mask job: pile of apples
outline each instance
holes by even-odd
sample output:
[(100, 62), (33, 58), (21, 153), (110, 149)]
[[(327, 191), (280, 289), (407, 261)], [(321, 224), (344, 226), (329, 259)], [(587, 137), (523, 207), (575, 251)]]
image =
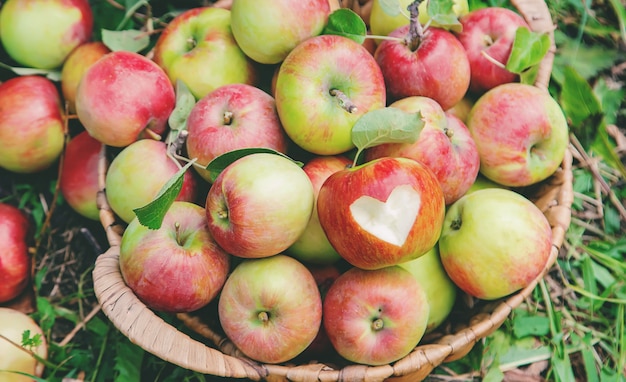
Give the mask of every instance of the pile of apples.
[[(507, 8), (492, 7), (469, 11), (465, 1), (447, 2), (371, 1), (371, 12), (362, 17), (331, 0), (233, 0), (227, 8), (209, 7), (186, 9), (169, 22), (147, 54), (111, 48), (99, 41), (90, 41), (93, 18), (87, 0), (48, 0), (49, 10), (66, 18), (46, 37), (47, 50), (28, 43), (34, 32), (22, 33), (19, 28), (53, 22), (27, 6), (32, 0), (8, 0), (0, 11), (0, 37), (7, 52), (20, 64), (39, 69), (61, 68), (60, 92), (50, 79), (33, 75), (18, 76), (0, 85), (0, 167), (17, 172), (36, 172), (48, 167), (65, 153), (59, 184), (66, 201), (86, 218), (99, 219), (97, 204), (99, 155), (104, 145), (115, 152), (106, 172), (106, 194), (109, 205), (126, 227), (120, 246), (120, 270), (126, 283), (149, 308), (165, 312), (193, 312), (216, 302), (221, 329), (245, 356), (263, 363), (283, 363), (316, 349), (315, 358), (332, 350), (349, 362), (371, 365), (389, 364), (405, 356), (448, 317), (459, 290), (478, 299), (493, 300), (512, 294), (532, 282), (546, 266), (551, 248), (551, 227), (543, 213), (518, 190), (549, 178), (561, 165), (568, 143), (567, 122), (557, 102), (546, 92), (527, 83), (505, 67), (518, 32), (530, 29), (522, 17)], [(66, 119), (74, 115), (84, 129), (63, 146)]]

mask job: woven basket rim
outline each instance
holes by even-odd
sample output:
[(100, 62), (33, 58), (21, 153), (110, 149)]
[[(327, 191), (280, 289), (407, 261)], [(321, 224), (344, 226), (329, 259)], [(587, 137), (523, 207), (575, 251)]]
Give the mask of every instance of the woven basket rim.
[[(264, 364), (248, 359), (236, 349), (234, 345), (196, 317), (189, 314), (178, 314), (177, 319), (214, 345), (210, 346), (199, 340), (193, 338), (167, 323), (138, 299), (124, 281), (119, 270), (119, 247), (124, 228), (111, 209), (106, 198), (105, 177), (108, 166), (107, 157), (107, 147), (102, 145), (99, 164), (99, 191), (97, 197), (100, 221), (105, 231), (110, 248), (97, 258), (93, 273), (94, 291), (105, 315), (133, 343), (164, 360), (190, 370), (216, 376), (257, 380), (279, 377), (293, 381), (382, 381), (388, 378), (410, 376), (411, 381), (425, 379), (437, 365), (464, 357), (479, 340), (487, 336), (500, 327), (515, 308), (528, 298), (536, 286), (555, 263), (570, 223), (573, 197), (572, 153), (567, 149), (560, 168), (552, 176), (540, 184), (540, 188), (536, 193), (539, 197), (533, 201), (547, 217), (552, 227), (552, 247), (548, 261), (542, 272), (524, 289), (494, 303), (493, 310), (473, 316), (469, 326), (455, 333), (443, 336), (432, 343), (420, 344), (408, 355), (392, 364), (379, 366), (349, 365), (337, 369), (324, 363), (314, 363), (298, 365), (278, 364)], [(512, 4), (526, 20), (534, 31), (548, 33), (553, 44), (540, 65), (535, 86), (547, 92), (555, 52), (554, 37), (554, 28), (549, 10), (544, 0), (510, 0)]]

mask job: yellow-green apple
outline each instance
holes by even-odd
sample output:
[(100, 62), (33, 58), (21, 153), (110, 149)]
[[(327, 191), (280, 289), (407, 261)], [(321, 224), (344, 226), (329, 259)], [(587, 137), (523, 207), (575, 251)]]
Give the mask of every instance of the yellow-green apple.
[(531, 85), (516, 83), (507, 83), (491, 89), (481, 96), (473, 106), (468, 117), (467, 125), (477, 146), (481, 162), (480, 171), (484, 176), (502, 185), (516, 187), (528, 186), (548, 178), (556, 171), (563, 159), (569, 143), (569, 137), (567, 121), (559, 104), (549, 93)]
[(525, 287), (538, 277), (545, 267), (552, 248), (551, 239), (552, 234), (550, 225), (543, 212), (529, 200), (517, 192), (500, 188), (490, 188), (476, 191), (466, 195), (450, 206), (446, 214), (439, 245), (441, 261), (447, 273), (455, 284), (466, 293), (480, 299), (491, 300), (504, 297)]
[(200, 99), (213, 90), (223, 85), (237, 83), (255, 84), (257, 75), (255, 65), (241, 50), (234, 38), (231, 29), (231, 10), (213, 7), (197, 7), (185, 11), (170, 21), (160, 35), (155, 45), (153, 60), (164, 69), (173, 84), (180, 80), (185, 83), (196, 99)]
[(291, 50), (308, 38), (319, 35), (326, 24), (330, 10), (329, 0), (233, 0), (231, 11), (231, 26), (234, 37), (238, 45), (248, 57), (262, 64), (276, 64), (284, 60)]
[(329, 242), (320, 224), (317, 211), (317, 198), (320, 189), (325, 180), (332, 174), (338, 171), (346, 169), (352, 162), (347, 158), (343, 156), (336, 155), (334, 156), (318, 156), (314, 157), (304, 164), (303, 169), (310, 179), (314, 189), (315, 201), (312, 214), (305, 230), (300, 236), (296, 242), (287, 249), (287, 253), (299, 260), (306, 263), (319, 264), (331, 264), (342, 258)]
[(124, 147), (141, 138), (155, 134), (162, 134), (166, 129), (169, 116), (175, 106), (175, 93), (174, 88), (166, 74), (157, 64), (140, 54), (127, 51), (114, 51), (103, 56), (89, 67), (80, 82), (77, 89), (75, 105), (78, 118), (89, 134), (106, 145)]
[(312, 343), (318, 332), (322, 315), (322, 303), (320, 293), (312, 274), (302, 263), (289, 256), (278, 254), (278, 255), (257, 259), (246, 259), (237, 265), (228, 278), (221, 291), (218, 303), (218, 316), (222, 327), (227, 336), (239, 350), (252, 359), (266, 363), (279, 363), (288, 361), (301, 353)]
[(282, 155), (267, 153), (253, 153), (236, 160), (226, 167), (217, 177), (207, 195), (205, 207), (210, 230), (216, 241), (230, 254), (245, 258), (258, 258), (271, 256), (281, 253), (294, 243), (305, 230), (312, 213), (315, 198), (312, 183), (302, 168), (292, 160)]
[(408, 261), (423, 255), (434, 246), (439, 238), (445, 212), (445, 203), (442, 190), (434, 174), (426, 165), (411, 159), (399, 157), (384, 157), (347, 169), (335, 173), (329, 176), (320, 189), (317, 201), (317, 207), (320, 223), (328, 239), (335, 249), (346, 261), (355, 266), (366, 269), (375, 269), (393, 265)]
[(63, 151), (64, 139), (64, 120), (61, 109), (61, 102), (59, 92), (52, 81), (44, 77), (32, 75), (10, 78), (0, 85), (0, 167), (16, 173), (34, 173), (49, 168), (58, 158)]
[[(33, 377), (42, 377), (45, 367), (44, 363), (35, 357), (36, 354), (41, 360), (47, 360), (48, 354), (48, 349), (46, 336), (39, 324), (28, 315), (18, 310), (6, 307), (0, 307), (0, 355), (0, 379), (4, 382), (28, 382), (33, 381)], [(21, 345), (25, 331), (28, 331), (31, 339), (37, 335), (41, 342), (31, 347)]]
[(479, 173), (475, 181), (470, 187), (466, 193), (466, 195), (475, 191), (487, 188), (501, 188), (510, 189), (509, 187), (499, 184), (487, 178), (483, 175)]
[(168, 210), (159, 229), (151, 229), (139, 223), (138, 219), (134, 219), (125, 230), (120, 245), (120, 271), (126, 283), (143, 303), (154, 310), (173, 313), (194, 311), (208, 304), (217, 296), (225, 282), (230, 269), (230, 257), (213, 239), (208, 229), (205, 212), (201, 206), (189, 202), (175, 201)]
[(294, 48), (280, 66), (276, 82), (276, 106), (284, 129), (296, 145), (309, 152), (320, 155), (334, 155), (343, 153), (354, 148), (351, 135), (352, 127), (361, 116), (369, 111), (384, 107), (386, 100), (385, 84), (381, 71), (371, 54), (360, 44), (346, 37), (335, 35), (323, 35), (310, 38)]
[(89, 0), (7, 0), (0, 10), (0, 33), (2, 44), (9, 56), (19, 64), (29, 67), (41, 69), (55, 69), (61, 66), (72, 50), (91, 39), (94, 20)]
[[(481, 94), (485, 91), (498, 85), (518, 81), (518, 75), (504, 68), (510, 55), (518, 27), (530, 28), (524, 18), (512, 10), (501, 7), (493, 6), (474, 10), (460, 19), (462, 30), (456, 33), (459, 40), (466, 50), (471, 70), (470, 90), (474, 93)], [(497, 65), (494, 60), (503, 65)]]
[(397, 38), (382, 41), (379, 45), (374, 56), (382, 71), (384, 78), (388, 97), (390, 102), (409, 96), (424, 96), (435, 99), (444, 110), (453, 106), (465, 96), (469, 87), (470, 79), (470, 65), (464, 48), (454, 34), (446, 30), (434, 27), (427, 28), (421, 36), (408, 38), (410, 30), (410, 24), (392, 31), (389, 36)]
[(212, 91), (197, 102), (192, 109), (187, 120), (187, 129), (188, 133), (186, 141), (187, 155), (191, 158), (195, 158), (200, 166), (194, 167), (205, 180), (210, 181), (209, 173), (204, 169), (208, 163), (216, 157), (230, 151), (237, 149), (259, 147), (269, 148), (285, 154), (287, 150), (287, 137), (277, 114), (275, 101), (273, 97), (259, 88), (246, 84), (230, 84), (221, 86)]
[(97, 205), (97, 194), (99, 190), (99, 171), (100, 151), (104, 145), (89, 135), (86, 131), (82, 131), (75, 136), (67, 143), (64, 154), (64, 158), (59, 178), (59, 187), (64, 199), (73, 210), (85, 217), (92, 220), (99, 220), (99, 209)]
[(424, 255), (416, 259), (403, 263), (398, 265), (409, 271), (421, 285), (425, 292), (430, 310), (429, 311), (428, 322), (426, 328), (426, 333), (430, 333), (441, 325), (447, 318), (450, 314), (454, 306), (458, 292), (457, 288), (444, 269), (439, 254), (438, 248), (436, 245)]
[(474, 181), (479, 171), (480, 160), (476, 146), (466, 126), (461, 120), (450, 114), (446, 113), (436, 101), (431, 98), (420, 96), (410, 96), (395, 102), (389, 106), (411, 113), (420, 112), (425, 123), (416, 141), (412, 143), (387, 143), (371, 147), (366, 153), (366, 161), (387, 156), (403, 157), (420, 161), (433, 171), (442, 189), (447, 206), (463, 196)]
[(61, 88), (62, 94), (70, 112), (75, 113), (75, 103), (77, 87), (87, 69), (100, 58), (111, 51), (105, 44), (100, 41), (92, 41), (80, 45), (71, 52), (63, 64), (61, 72)]
[[(165, 143), (150, 139), (142, 139), (131, 144), (120, 151), (111, 162), (106, 174), (105, 183), (107, 199), (112, 210), (124, 221), (130, 223), (135, 217), (134, 209), (145, 206), (155, 198), (161, 189), (179, 170), (179, 165), (176, 160), (167, 154), (167, 147)], [(192, 202), (196, 199), (198, 187), (197, 182), (192, 172), (185, 172), (183, 180), (183, 187), (175, 200)]]
[(19, 296), (26, 288), (31, 278), (30, 278), (32, 259), (28, 250), (28, 246), (32, 239), (33, 232), (31, 223), (26, 213), (17, 207), (6, 203), (0, 203), (0, 303), (4, 303), (12, 300)]
[(425, 332), (429, 315), (429, 307), (426, 293), (418, 281), (406, 270), (397, 265), (374, 270), (365, 270), (354, 267), (341, 274), (330, 287), (323, 301), (323, 324), (331, 343), (339, 355), (352, 362), (370, 365), (382, 365), (396, 361), (410, 353), (421, 340)]

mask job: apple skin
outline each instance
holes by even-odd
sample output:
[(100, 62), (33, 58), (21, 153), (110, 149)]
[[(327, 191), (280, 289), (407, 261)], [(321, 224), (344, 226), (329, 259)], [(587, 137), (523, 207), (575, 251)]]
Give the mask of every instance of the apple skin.
[(5, 203), (0, 203), (0, 304), (13, 300), (23, 292), (29, 283), (31, 270), (32, 258), (28, 251), (28, 244), (32, 240), (33, 228), (30, 221), (25, 213), (15, 206)]
[(76, 95), (76, 111), (78, 118), (87, 131), (95, 138), (105, 144), (116, 147), (124, 147), (145, 136), (145, 130), (149, 129), (156, 134), (162, 134), (166, 129), (169, 116), (175, 107), (175, 90), (166, 74), (156, 63), (137, 53), (122, 51), (116, 51), (104, 55), (87, 70), (79, 84)]
[(55, 69), (61, 66), (72, 50), (91, 39), (94, 21), (90, 3), (86, 0), (8, 0), (3, 5), (0, 11), (0, 34), (4, 48), (10, 57), (20, 64), (28, 67), (42, 69)]
[(423, 255), (435, 245), (439, 237), (445, 212), (445, 203), (442, 190), (434, 174), (423, 164), (411, 159), (399, 157), (383, 157), (333, 174), (325, 181), (320, 190), (317, 201), (319, 220), (329, 241), (340, 255), (351, 265), (365, 269), (376, 269), (405, 262)]
[[(454, 34), (446, 30), (430, 26), (424, 33), (416, 49), (412, 49), (406, 43), (396, 40), (385, 40), (380, 43), (374, 56), (382, 71), (385, 81), (388, 97), (390, 102), (410, 96), (424, 96), (435, 99), (444, 110), (453, 106), (465, 96), (469, 87), (470, 79), (470, 67), (465, 50)], [(389, 36), (403, 39), (408, 33), (410, 26), (406, 25), (393, 31)]]
[[(323, 35), (308, 39), (294, 48), (280, 66), (276, 81), (276, 103), (279, 116), (286, 132), (296, 145), (309, 152), (319, 155), (337, 155), (354, 148), (351, 136), (352, 127), (359, 118), (368, 111), (384, 107), (386, 100), (386, 93), (384, 81), (381, 71), (371, 54), (360, 44), (345, 37), (334, 35)], [(332, 89), (342, 91), (356, 107), (355, 111), (350, 112), (341, 106), (338, 97), (330, 95)]]
[(412, 96), (394, 102), (391, 106), (410, 113), (421, 112), (425, 123), (417, 141), (413, 143), (387, 143), (372, 147), (366, 153), (366, 161), (387, 156), (404, 157), (422, 162), (432, 170), (440, 184), (445, 198), (446, 205), (449, 205), (464, 195), (476, 178), (479, 171), (480, 160), (476, 146), (466, 125), (458, 118), (443, 111), (437, 102), (428, 97)]
[(429, 307), (425, 291), (413, 276), (406, 270), (398, 266), (392, 266), (374, 270), (365, 270), (358, 268), (352, 268), (341, 274), (330, 287), (323, 302), (323, 324), (329, 339), (336, 351), (344, 358), (355, 363), (371, 365), (384, 365), (395, 361), (409, 354), (424, 336), (429, 314)]
[(237, 265), (228, 278), (220, 294), (218, 305), (218, 316), (225, 333), (238, 349), (247, 356), (257, 361), (267, 363), (281, 363), (294, 358), (305, 350), (312, 342), (316, 336), (322, 320), (322, 303), (320, 293), (312, 274), (303, 264), (289, 256), (278, 254), (278, 255), (257, 259), (246, 259)]
[(52, 81), (44, 77), (34, 75), (11, 78), (0, 85), (0, 167), (16, 173), (35, 173), (49, 168), (58, 158), (63, 151), (64, 139), (64, 123), (61, 108), (60, 94)]
[(315, 199), (313, 187), (304, 170), (291, 160), (281, 155), (266, 153), (253, 153), (236, 160), (226, 167), (219, 175), (208, 192), (205, 206), (209, 228), (216, 241), (230, 254), (244, 258), (258, 258), (271, 256), (281, 253), (294, 243), (305, 230), (313, 210)]
[(312, 214), (305, 230), (300, 236), (296, 242), (287, 249), (287, 253), (297, 259), (306, 263), (322, 265), (332, 264), (341, 259), (341, 257), (330, 243), (319, 221), (317, 210), (317, 198), (321, 187), (324, 182), (331, 174), (345, 169), (352, 163), (348, 158), (341, 156), (316, 156), (309, 160), (303, 167), (303, 169), (311, 181), (314, 189), (315, 202)]
[(463, 123), (467, 123), (467, 118), (475, 101), (467, 95), (465, 97), (450, 108), (446, 110), (446, 113), (452, 114), (461, 120)]
[(192, 109), (187, 120), (187, 132), (186, 147), (189, 158), (197, 158), (197, 162), (202, 168), (194, 167), (205, 180), (210, 181), (209, 173), (204, 168), (213, 158), (235, 149), (261, 147), (273, 149), (284, 154), (287, 150), (287, 137), (283, 129), (276, 110), (276, 106), (274, 98), (260, 89), (246, 84), (232, 84), (222, 86), (214, 90), (198, 101)]
[(471, 71), (470, 92), (481, 94), (498, 85), (517, 81), (519, 76), (497, 65), (485, 58), (485, 53), (505, 66), (510, 55), (517, 28), (522, 27), (530, 28), (522, 16), (509, 9), (501, 7), (488, 7), (474, 10), (461, 18), (462, 31), (456, 34), (467, 53)]
[(75, 102), (77, 89), (79, 83), (87, 69), (101, 57), (111, 52), (109, 48), (100, 41), (92, 41), (81, 44), (72, 51), (64, 62), (61, 71), (61, 92), (68, 106), (69, 113), (76, 113)]
[(446, 272), (442, 265), (437, 245), (424, 255), (416, 259), (403, 263), (399, 264), (399, 266), (409, 271), (420, 284), (425, 291), (428, 303), (430, 309), (426, 329), (426, 333), (430, 333), (439, 327), (447, 318), (450, 314), (454, 306), (458, 293), (458, 289)]
[(140, 224), (137, 219), (133, 219), (124, 232), (120, 246), (120, 270), (125, 282), (146, 305), (154, 310), (173, 313), (196, 311), (216, 298), (227, 278), (230, 268), (230, 257), (213, 239), (208, 229), (204, 209), (200, 206), (187, 202), (175, 201), (168, 210), (159, 229), (154, 230)]
[(232, 32), (237, 43), (246, 55), (255, 61), (264, 64), (276, 64), (284, 60), (291, 50), (308, 38), (319, 35), (326, 24), (330, 10), (329, 0), (303, 0), (299, 1), (281, 0), (234, 0), (231, 9), (231, 24)]
[(492, 300), (507, 296), (525, 287), (539, 275), (546, 265), (552, 246), (551, 242), (552, 234), (550, 225), (544, 214), (530, 201), (523, 196), (513, 191), (499, 188), (490, 188), (476, 191), (465, 196), (448, 208), (439, 243), (439, 250), (442, 263), (447, 273), (455, 284), (466, 293), (479, 299)]
[(230, 10), (212, 7), (199, 7), (187, 10), (170, 21), (158, 38), (154, 48), (154, 61), (165, 70), (174, 86), (178, 79), (185, 83), (196, 99), (200, 99), (213, 90), (224, 85), (235, 83), (255, 84), (257, 75), (255, 65), (241, 50), (234, 38), (231, 29), (231, 14)]
[(97, 194), (99, 190), (99, 158), (103, 145), (98, 141), (89, 135), (87, 131), (82, 131), (70, 140), (66, 145), (61, 172), (59, 179), (59, 187), (64, 199), (72, 209), (84, 217), (93, 220), (99, 220), (99, 209), (97, 205)]
[[(134, 209), (145, 206), (153, 200), (161, 189), (178, 171), (179, 167), (174, 160), (167, 155), (167, 146), (164, 142), (148, 139), (142, 139), (131, 144), (120, 151), (111, 162), (106, 174), (105, 183), (107, 199), (112, 210), (126, 223), (130, 223), (135, 217)], [(196, 200), (198, 186), (192, 172), (187, 171), (184, 175), (182, 189), (175, 200), (192, 202)]]
[[(29, 382), (34, 380), (31, 377), (24, 375), (13, 373), (8, 371), (17, 371), (34, 376), (41, 377), (45, 369), (45, 365), (27, 352), (31, 351), (42, 359), (47, 361), (48, 352), (47, 338), (41, 327), (28, 315), (12, 308), (0, 307), (0, 335), (6, 338), (0, 338), (0, 370), (0, 379), (4, 382)], [(18, 348), (14, 344), (21, 345), (24, 331), (29, 331), (31, 338), (36, 335), (40, 335), (41, 343), (31, 348)]]
[(567, 121), (559, 104), (548, 93), (534, 86), (518, 83), (507, 83), (491, 89), (478, 99), (472, 108), (468, 117), (467, 125), (476, 144), (481, 161), (480, 172), (485, 176), (495, 182), (510, 187), (521, 187), (534, 184), (547, 178), (555, 172), (562, 161), (569, 144), (569, 135)]

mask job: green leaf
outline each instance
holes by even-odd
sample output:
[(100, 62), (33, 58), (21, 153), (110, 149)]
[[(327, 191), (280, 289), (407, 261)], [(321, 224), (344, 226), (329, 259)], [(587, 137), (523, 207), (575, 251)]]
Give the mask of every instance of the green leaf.
[[(229, 165), (239, 159), (245, 156), (256, 153), (269, 153), (279, 155), (292, 160), (293, 159), (282, 153), (272, 149), (261, 147), (254, 148), (244, 148), (230, 151), (214, 158), (209, 162), (205, 168), (209, 174), (209, 178), (211, 183), (215, 182), (220, 173)], [(299, 165), (302, 166), (301, 162), (293, 161)]]
[(112, 51), (128, 51), (137, 53), (149, 46), (150, 42), (149, 35), (145, 32), (137, 30), (126, 30), (118, 31), (106, 30), (102, 29), (102, 42)]
[(175, 174), (161, 189), (153, 201), (142, 207), (137, 208), (133, 210), (138, 218), (139, 223), (151, 229), (160, 229), (164, 217), (168, 210), (175, 200), (182, 188), (185, 173), (188, 168), (193, 165), (194, 161), (190, 161)]
[(61, 78), (61, 74), (60, 70), (54, 70), (40, 69), (24, 67), (14, 67), (0, 62), (0, 67), (7, 69), (20, 76), (33, 75), (42, 75), (49, 79), (53, 81), (59, 82)]
[(196, 100), (186, 84), (182, 80), (177, 80), (176, 85), (176, 104), (174, 109), (170, 115), (168, 121), (170, 128), (176, 130), (182, 130), (186, 129), (187, 119), (191, 111), (196, 104)]
[(129, 382), (141, 380), (141, 367), (145, 353), (143, 349), (136, 345), (130, 342), (126, 337), (118, 341), (115, 342), (115, 349), (116, 351), (114, 368), (118, 373), (114, 382)]
[(623, 44), (626, 44), (626, 8), (624, 5), (623, 1), (617, 0), (609, 0), (609, 2), (613, 8), (618, 20), (621, 39)]
[(352, 140), (358, 150), (355, 159), (355, 163), (358, 159), (360, 152), (370, 147), (385, 143), (413, 143), (417, 141), (424, 125), (421, 112), (413, 113), (409, 113), (394, 107), (386, 107), (367, 112), (358, 119), (352, 129)]
[(393, 17), (397, 16), (402, 13), (402, 10), (400, 6), (400, 1), (398, 0), (379, 0), (379, 2), (380, 6), (384, 13), (388, 15)]
[(520, 74), (528, 69), (537, 65), (541, 62), (550, 48), (551, 42), (548, 34), (534, 32), (525, 27), (517, 28), (511, 52), (506, 64), (506, 69), (514, 73)]
[(431, 20), (436, 23), (438, 27), (460, 33), (462, 30), (462, 25), (453, 9), (454, 5), (454, 0), (432, 0), (428, 1), (427, 8), (428, 15)]
[(592, 89), (588, 82), (571, 67), (567, 66), (564, 70), (565, 78), (562, 88), (560, 103), (564, 111), (570, 122), (570, 127), (572, 131), (587, 149), (596, 136), (602, 114), (601, 106)]
[(513, 319), (513, 332), (516, 338), (522, 338), (528, 336), (539, 336), (548, 335), (550, 328), (550, 323), (548, 318), (544, 316), (534, 315), (516, 315)]
[(349, 38), (360, 44), (363, 43), (367, 34), (367, 26), (360, 16), (350, 9), (346, 8), (340, 8), (329, 15), (328, 21), (322, 33), (328, 35), (338, 35)]

